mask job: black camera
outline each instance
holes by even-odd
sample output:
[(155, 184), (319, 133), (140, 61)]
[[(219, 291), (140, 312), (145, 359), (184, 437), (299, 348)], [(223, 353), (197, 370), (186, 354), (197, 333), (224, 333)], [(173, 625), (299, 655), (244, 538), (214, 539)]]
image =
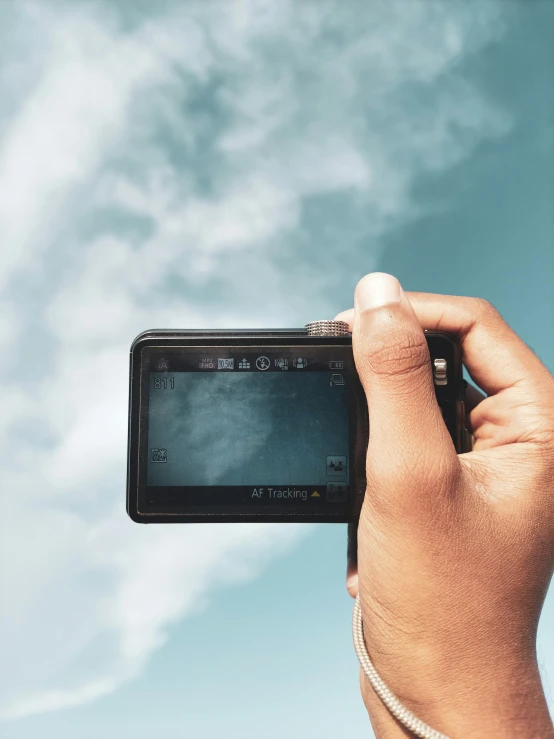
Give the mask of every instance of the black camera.
[[(276, 521), (347, 522), (357, 520), (365, 492), (365, 467), (370, 424), (366, 399), (355, 367), (349, 326), (342, 321), (316, 321), (301, 329), (150, 330), (140, 334), (131, 345), (127, 490), (127, 513), (139, 523)], [(426, 331), (437, 401), (457, 452), (470, 449), (470, 437), (464, 426), (464, 385), (460, 346), (446, 333)]]

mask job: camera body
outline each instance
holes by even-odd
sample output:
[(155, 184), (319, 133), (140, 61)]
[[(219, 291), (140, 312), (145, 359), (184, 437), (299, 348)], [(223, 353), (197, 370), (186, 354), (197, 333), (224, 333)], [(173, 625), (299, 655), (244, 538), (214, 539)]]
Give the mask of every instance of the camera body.
[[(127, 512), (134, 521), (142, 523), (219, 522), (351, 522), (358, 517), (366, 487), (366, 457), (370, 424), (366, 398), (355, 367), (349, 325), (339, 321), (316, 321), (301, 329), (232, 329), (192, 330), (160, 329), (143, 332), (132, 343), (130, 354), (130, 383), (127, 488)], [(437, 401), (457, 452), (470, 450), (470, 437), (464, 426), (464, 387), (460, 347), (450, 335), (440, 332), (426, 331)]]

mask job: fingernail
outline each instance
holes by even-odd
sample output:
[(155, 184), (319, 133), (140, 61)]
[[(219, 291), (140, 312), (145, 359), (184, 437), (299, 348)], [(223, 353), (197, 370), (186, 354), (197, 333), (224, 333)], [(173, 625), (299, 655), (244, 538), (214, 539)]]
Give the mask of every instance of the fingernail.
[(402, 289), (398, 280), (393, 276), (386, 273), (377, 272), (366, 275), (361, 279), (356, 287), (354, 298), (355, 307), (360, 311), (374, 309), (392, 303), (400, 303), (402, 298)]

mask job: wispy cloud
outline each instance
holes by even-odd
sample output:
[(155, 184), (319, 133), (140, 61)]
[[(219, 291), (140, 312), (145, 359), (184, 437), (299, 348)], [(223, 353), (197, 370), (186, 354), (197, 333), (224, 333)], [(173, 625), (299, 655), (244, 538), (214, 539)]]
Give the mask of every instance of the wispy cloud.
[(285, 552), (308, 527), (256, 526), (187, 527), (141, 527), (133, 525), (124, 514), (128, 348), (134, 335), (152, 326), (293, 325), (334, 311), (330, 290), (341, 280), (356, 281), (336, 265), (361, 253), (366, 270), (376, 264), (382, 234), (418, 213), (410, 194), (418, 175), (443, 170), (468, 156), (483, 138), (502, 134), (509, 125), (505, 115), (462, 77), (463, 61), (502, 34), (503, 21), (496, 3), (352, 2), (225, 1), (175, 3), (124, 17), (130, 4), (22, 3), (2, 13), (6, 54), (0, 78), (0, 236), (0, 339), (5, 350), (1, 369), (2, 558), (3, 632), (2, 713), (15, 717), (82, 703), (104, 695), (138, 674), (174, 622), (206, 603), (215, 585), (257, 576), (268, 559)]

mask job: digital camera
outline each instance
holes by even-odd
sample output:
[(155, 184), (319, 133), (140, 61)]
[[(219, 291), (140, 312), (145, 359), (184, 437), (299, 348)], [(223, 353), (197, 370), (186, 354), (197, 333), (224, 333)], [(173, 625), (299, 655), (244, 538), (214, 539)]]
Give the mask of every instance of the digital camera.
[[(132, 343), (130, 354), (130, 382), (127, 489), (127, 512), (134, 521), (142, 523), (219, 522), (351, 522), (357, 520), (365, 492), (365, 471), (370, 422), (366, 398), (355, 367), (349, 325), (340, 321), (316, 321), (301, 329), (180, 330), (160, 329), (143, 332)], [(437, 401), (457, 452), (469, 451), (471, 438), (465, 426), (464, 387), (460, 347), (453, 337), (441, 332), (425, 331)]]

